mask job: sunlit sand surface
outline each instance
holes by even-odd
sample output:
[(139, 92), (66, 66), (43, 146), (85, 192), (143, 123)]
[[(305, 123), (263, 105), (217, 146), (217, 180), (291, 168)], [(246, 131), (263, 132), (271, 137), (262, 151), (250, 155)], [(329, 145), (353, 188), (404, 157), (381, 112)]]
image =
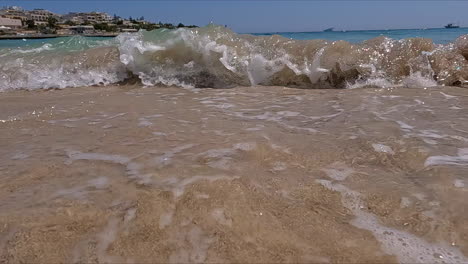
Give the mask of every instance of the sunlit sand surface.
[(84, 263), (205, 262), (266, 263), (279, 262), (468, 263), (468, 89), (444, 87), (412, 89), (303, 90), (279, 87), (238, 87), (230, 89), (193, 89), (129, 86), (115, 87), (95, 87), (29, 92), (24, 91), (4, 92), (0, 98), (0, 262), (11, 263)]

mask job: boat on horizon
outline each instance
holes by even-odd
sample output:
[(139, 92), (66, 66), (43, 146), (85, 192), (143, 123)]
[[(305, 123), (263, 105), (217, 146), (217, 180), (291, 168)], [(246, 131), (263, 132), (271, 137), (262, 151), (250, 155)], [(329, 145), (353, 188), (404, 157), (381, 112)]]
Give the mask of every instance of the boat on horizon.
[(459, 25), (456, 25), (452, 23), (450, 23), (446, 25), (445, 28), (449, 29), (454, 28), (459, 28)]
[(326, 28), (328, 29), (323, 30), (323, 32), (333, 32), (334, 30), (334, 28), (332, 27), (330, 28)]

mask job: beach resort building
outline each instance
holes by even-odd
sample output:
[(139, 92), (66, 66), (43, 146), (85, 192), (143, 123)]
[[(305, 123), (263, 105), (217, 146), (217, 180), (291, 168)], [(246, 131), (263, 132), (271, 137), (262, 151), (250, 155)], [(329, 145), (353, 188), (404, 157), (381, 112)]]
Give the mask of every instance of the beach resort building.
[(6, 29), (10, 29), (14, 30), (22, 28), (22, 21), (19, 19), (15, 19), (4, 17), (0, 17), (0, 27), (1, 27), (6, 30)]
[(28, 18), (28, 13), (20, 7), (14, 6), (10, 6), (12, 7), (4, 7), (4, 8), (0, 10), (0, 17), (10, 18), (13, 19), (18, 19), (22, 21), (26, 21)]
[(61, 16), (50, 11), (43, 9), (35, 9), (30, 11), (24, 10), (20, 7), (13, 6), (11, 7), (5, 7), (0, 10), (0, 16), (4, 18), (16, 19), (22, 21), (25, 25), (27, 20), (33, 20), (35, 25), (46, 25), (49, 17), (53, 17), (59, 19)]
[(28, 12), (28, 17), (29, 19), (34, 21), (36, 25), (47, 24), (49, 17), (53, 17), (57, 19), (61, 18), (60, 17), (60, 15), (54, 13), (44, 9), (35, 9), (33, 10)]
[(61, 23), (64, 23), (70, 21), (74, 23), (75, 24), (83, 24), (85, 22), (83, 18), (79, 13), (71, 12), (62, 16)]
[(138, 30), (137, 29), (129, 28), (124, 28), (120, 30), (122, 31), (120, 32), (138, 32)]
[(95, 33), (95, 30), (93, 26), (91, 25), (81, 25), (79, 26), (71, 26), (67, 29), (73, 34), (91, 34)]
[(92, 12), (87, 14), (87, 21), (91, 22), (92, 23), (103, 23), (108, 22), (112, 20), (112, 17), (106, 13), (98, 12)]
[(63, 16), (62, 19), (63, 22), (70, 21), (76, 24), (90, 23), (91, 24), (102, 23), (106, 23), (111, 22), (112, 18), (109, 14), (102, 12), (90, 12), (88, 13), (69, 13)]

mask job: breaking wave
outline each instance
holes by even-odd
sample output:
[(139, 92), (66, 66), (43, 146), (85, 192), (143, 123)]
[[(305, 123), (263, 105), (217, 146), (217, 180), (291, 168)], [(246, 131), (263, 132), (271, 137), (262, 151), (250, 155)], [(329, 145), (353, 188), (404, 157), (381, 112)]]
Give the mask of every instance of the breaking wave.
[(58, 88), (113, 84), (137, 77), (145, 85), (172, 85), (184, 87), (203, 87), (224, 88), (236, 86), (265, 85), (275, 85), (305, 88), (340, 88), (405, 86), (406, 87), (426, 87), (438, 85), (463, 85), (468, 79), (468, 35), (460, 37), (453, 43), (446, 45), (436, 45), (430, 39), (416, 38), (395, 40), (384, 37), (374, 38), (358, 44), (354, 44), (343, 41), (307, 40), (294, 40), (278, 36), (258, 36), (237, 34), (223, 27), (211, 25), (203, 28), (188, 29), (144, 31), (123, 34), (112, 40), (98, 41), (80, 37), (73, 37), (63, 41), (53, 41), (38, 47), (9, 48), (0, 50), (0, 90), (54, 88)]

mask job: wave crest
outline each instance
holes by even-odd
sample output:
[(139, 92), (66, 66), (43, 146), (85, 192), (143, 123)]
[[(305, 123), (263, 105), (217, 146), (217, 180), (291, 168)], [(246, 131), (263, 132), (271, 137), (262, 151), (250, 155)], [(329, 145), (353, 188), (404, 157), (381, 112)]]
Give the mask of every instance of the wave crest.
[(123, 34), (111, 41), (92, 41), (79, 37), (38, 47), (6, 50), (0, 57), (0, 90), (17, 89), (58, 88), (109, 84), (120, 82), (132, 76), (137, 76), (144, 85), (174, 85), (184, 87), (204, 87), (223, 88), (241, 85), (275, 85), (306, 88), (351, 88), (371, 86), (384, 87), (392, 86), (425, 87), (439, 85), (463, 85), (468, 76), (468, 35), (459, 37), (454, 43), (446, 45), (435, 45), (430, 39), (416, 38), (397, 40), (381, 37), (369, 40), (359, 44), (352, 44), (345, 41), (305, 40), (294, 40), (278, 36), (257, 36), (237, 34), (223, 27), (211, 25), (203, 28), (170, 30), (164, 29), (148, 32), (144, 31)]

